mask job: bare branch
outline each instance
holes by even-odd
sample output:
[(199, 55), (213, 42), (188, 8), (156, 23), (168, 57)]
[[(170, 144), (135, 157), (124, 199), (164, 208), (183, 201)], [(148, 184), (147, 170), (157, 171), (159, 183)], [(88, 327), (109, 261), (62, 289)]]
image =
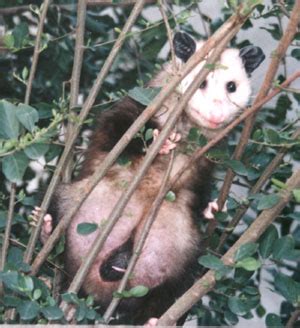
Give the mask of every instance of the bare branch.
[[(76, 37), (75, 46), (74, 59), (71, 79), (70, 98), (70, 112), (74, 107), (78, 106), (78, 99), (80, 82), (81, 70), (82, 68), (84, 49), (85, 51), (84, 44), (85, 18), (86, 18), (86, 0), (78, 0), (77, 17)], [(63, 180), (65, 183), (70, 182), (73, 166), (73, 157), (70, 153), (70, 158), (63, 173)], [(67, 135), (66, 140), (72, 135), (74, 129), (74, 125), (70, 118), (68, 122), (67, 130), (66, 135)], [(77, 114), (73, 111), (74, 115)]]
[[(0, 267), (0, 271), (3, 271), (5, 266), (7, 254), (9, 246), (9, 241), (14, 213), (15, 202), (16, 190), (16, 183), (11, 183), (10, 199), (7, 220), (6, 225), (5, 232), (2, 244), (1, 251)], [(0, 296), (3, 292), (2, 287), (2, 283), (0, 286)]]
[(285, 328), (291, 328), (295, 327), (294, 325), (297, 320), (299, 319), (300, 315), (300, 307), (297, 307), (295, 311), (293, 312), (286, 325)]
[[(280, 149), (278, 153), (267, 167), (253, 187), (250, 189), (249, 194), (255, 194), (261, 190), (261, 189), (282, 161), (288, 149), (284, 147), (284, 148)], [(244, 205), (239, 208), (234, 216), (227, 226), (224, 230), (220, 238), (218, 246), (216, 250), (219, 253), (226, 240), (231, 233), (237, 225), (242, 217), (246, 213), (248, 208), (249, 208), (250, 204)], [(292, 137), (295, 141), (300, 135), (300, 129), (297, 129)]]
[(34, 52), (33, 54), (32, 63), (29, 76), (27, 83), (25, 98), (25, 104), (29, 104), (31, 94), (32, 86), (35, 75), (39, 57), (40, 52), (41, 40), (45, 21), (49, 5), (51, 0), (44, 0), (43, 4), (42, 5), (42, 12), (39, 18), (39, 21), (37, 33), (35, 40)]
[[(225, 38), (232, 33), (232, 30), (238, 29), (246, 19), (247, 17), (238, 13), (229, 18), (215, 33), (206, 43), (203, 47), (192, 56), (183, 68), (181, 72), (178, 72), (174, 78), (163, 88), (152, 104), (148, 106), (127, 131), (118, 142), (106, 157), (102, 164), (91, 178), (87, 181), (80, 194), (80, 198), (74, 199), (74, 208), (62, 218), (38, 255), (32, 265), (32, 274), (36, 274), (44, 260), (47, 258), (52, 249), (71, 221), (72, 218), (76, 213), (89, 194), (106, 173), (109, 168), (115, 161), (130, 141), (145, 124), (162, 105), (167, 98), (179, 83), (197, 64), (203, 60), (205, 56)], [(51, 182), (50, 185), (53, 190), (57, 184)], [(65, 151), (62, 156), (67, 157), (68, 152)], [(38, 238), (39, 232), (37, 232), (35, 238)], [(38, 224), (40, 229), (42, 221)], [(61, 158), (60, 162), (64, 163), (64, 162)], [(47, 208), (50, 201), (47, 203)], [(58, 179), (59, 175), (56, 178)]]
[[(261, 88), (254, 102), (254, 105), (258, 103), (259, 101), (265, 97), (271, 88), (277, 72), (281, 61), (285, 54), (297, 31), (297, 26), (300, 19), (300, 0), (297, 0), (294, 6), (288, 25), (284, 34), (279, 43), (277, 48), (273, 54), (272, 59), (266, 74)], [(255, 116), (248, 119), (245, 123), (245, 126), (241, 135), (240, 142), (236, 148), (234, 153), (233, 158), (239, 161), (248, 142), (248, 140), (251, 134), (255, 119)], [(229, 192), (235, 174), (230, 168), (227, 172), (223, 185), (221, 189), (218, 201), (219, 208), (223, 208)]]
[[(157, 196), (154, 201), (152, 205), (145, 218), (145, 222), (142, 230), (140, 238), (137, 243), (137, 245), (133, 252), (133, 256), (131, 258), (126, 271), (122, 279), (118, 288), (117, 292), (121, 293), (125, 290), (127, 283), (133, 271), (138, 260), (146, 240), (146, 239), (155, 220), (161, 204), (165, 197), (165, 191), (166, 187), (172, 168), (174, 160), (174, 152), (172, 150), (169, 163), (159, 190)], [(108, 323), (110, 319), (118, 305), (121, 300), (120, 298), (115, 298), (114, 297), (103, 316), (104, 322)]]
[[(74, 128), (65, 146), (64, 151), (60, 159), (55, 172), (51, 180), (46, 194), (41, 205), (41, 211), (37, 226), (30, 238), (24, 260), (28, 264), (31, 260), (34, 248), (40, 233), (41, 228), (43, 221), (42, 219), (46, 212), (51, 200), (53, 194), (59, 182), (60, 176), (65, 166), (77, 137), (80, 130), (81, 125), (84, 121), (94, 103), (96, 97), (100, 90), (105, 78), (111, 67), (117, 55), (125, 40), (127, 33), (131, 28), (142, 9), (145, 0), (140, 0), (133, 9), (131, 14), (104, 64), (101, 69), (93, 86), (85, 102), (79, 115), (79, 123)], [(67, 222), (66, 217), (60, 221), (60, 226), (58, 225), (55, 230), (60, 231), (55, 240), (57, 241), (72, 217)], [(53, 247), (54, 243), (50, 237), (42, 250), (43, 251), (46, 247), (49, 251), (49, 243), (53, 243), (51, 247)]]
[[(293, 190), (300, 187), (300, 169), (292, 174), (286, 184), (286, 189), (281, 190), (280, 195), (281, 197), (277, 204), (272, 208), (263, 211), (255, 220), (246, 231), (226, 253), (222, 258), (225, 265), (233, 266), (234, 262), (234, 257), (237, 250), (244, 244), (257, 241), (258, 239), (268, 227), (278, 216), (284, 208), (289, 202), (293, 196)], [(199, 300), (210, 291), (213, 289), (216, 283), (214, 270), (210, 270), (200, 279), (182, 296), (168, 310), (159, 320), (157, 326), (163, 326), (172, 325), (188, 310)]]

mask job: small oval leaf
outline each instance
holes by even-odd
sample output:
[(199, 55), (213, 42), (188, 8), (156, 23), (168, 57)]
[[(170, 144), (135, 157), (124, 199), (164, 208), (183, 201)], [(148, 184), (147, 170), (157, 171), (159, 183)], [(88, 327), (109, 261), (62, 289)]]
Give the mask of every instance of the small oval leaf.
[(77, 233), (83, 235), (87, 235), (92, 233), (97, 230), (98, 226), (96, 223), (81, 223), (77, 225)]

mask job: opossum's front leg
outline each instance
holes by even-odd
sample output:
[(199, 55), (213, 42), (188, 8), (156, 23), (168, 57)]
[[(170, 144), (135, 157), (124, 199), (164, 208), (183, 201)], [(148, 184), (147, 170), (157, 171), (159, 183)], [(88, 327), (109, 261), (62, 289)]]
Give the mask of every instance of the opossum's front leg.
[[(46, 214), (43, 218), (43, 222), (41, 230), (40, 239), (43, 244), (45, 244), (45, 243), (51, 234), (53, 230), (53, 219), (51, 215), (50, 214)], [(32, 216), (33, 222), (37, 223), (41, 210), (41, 208), (36, 206), (32, 212)]]
[[(181, 139), (181, 135), (179, 133), (173, 132), (168, 139), (165, 140), (165, 142), (159, 152), (159, 154), (167, 154), (172, 150), (176, 148), (177, 144)], [(153, 141), (155, 142), (160, 132), (158, 129), (154, 129), (153, 132)]]

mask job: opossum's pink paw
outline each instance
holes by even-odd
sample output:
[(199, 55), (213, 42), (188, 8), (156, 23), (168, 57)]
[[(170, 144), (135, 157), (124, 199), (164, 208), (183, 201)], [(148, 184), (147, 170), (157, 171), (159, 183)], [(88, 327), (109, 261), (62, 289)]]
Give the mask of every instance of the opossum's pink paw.
[[(219, 211), (219, 207), (217, 203), (217, 199), (213, 200), (215, 201), (209, 202), (207, 207), (203, 212), (204, 218), (208, 219), (210, 220), (215, 218), (215, 213)], [(226, 202), (222, 210), (222, 212), (226, 212), (227, 211), (227, 207)]]
[(144, 326), (145, 327), (156, 327), (158, 322), (158, 318), (150, 318), (146, 323)]
[(40, 239), (43, 244), (47, 241), (52, 232), (53, 228), (53, 220), (51, 215), (50, 214), (46, 214), (43, 219), (43, 223), (41, 231)]
[[(52, 232), (53, 228), (53, 220), (51, 215), (50, 214), (46, 214), (43, 218), (43, 222), (41, 230), (40, 239), (43, 244), (46, 242)], [(41, 212), (41, 208), (36, 206), (32, 212), (32, 216), (31, 214), (32, 221), (31, 225), (36, 225)]]
[[(181, 135), (179, 133), (173, 132), (168, 139), (165, 140), (165, 142), (159, 152), (159, 154), (166, 155), (164, 154), (169, 154), (170, 151), (176, 148), (177, 144), (181, 139)], [(160, 132), (158, 129), (154, 129), (153, 132), (153, 137), (154, 141), (156, 140)]]
[(207, 207), (206, 208), (203, 212), (204, 217), (207, 219), (214, 219), (214, 215), (219, 209), (219, 207), (216, 201), (212, 201), (214, 202), (209, 202)]

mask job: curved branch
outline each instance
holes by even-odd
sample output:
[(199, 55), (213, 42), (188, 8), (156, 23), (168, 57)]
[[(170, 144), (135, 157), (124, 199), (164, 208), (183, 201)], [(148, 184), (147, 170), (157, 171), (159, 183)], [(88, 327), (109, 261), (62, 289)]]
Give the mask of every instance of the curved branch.
[[(180, 82), (209, 52), (232, 33), (236, 33), (240, 27), (248, 17), (237, 13), (230, 17), (215, 33), (205, 44), (203, 47), (192, 56), (183, 68), (182, 71), (177, 73), (174, 77), (161, 91), (152, 104), (148, 106), (127, 131), (106, 157), (101, 165), (92, 177), (88, 180), (81, 193), (79, 193), (80, 198), (74, 199), (74, 206), (72, 210), (64, 215), (32, 264), (32, 274), (36, 274), (56, 243), (67, 227), (78, 210), (89, 194), (106, 173), (109, 168), (115, 161), (130, 141), (136, 134), (155, 113), (162, 105), (167, 98), (173, 91)], [(62, 166), (67, 157), (72, 145), (67, 145), (60, 161), (58, 167)], [(53, 191), (57, 184), (61, 167), (52, 179), (49, 188)], [(41, 217), (43, 216), (50, 202), (50, 198), (43, 200)], [(42, 222), (40, 219), (35, 238), (38, 238)], [(90, 109), (88, 98), (83, 108)], [(123, 28), (122, 35), (127, 33)], [(75, 142), (76, 137), (72, 138)], [(127, 22), (129, 24), (130, 18)]]
[[(258, 239), (268, 227), (278, 216), (293, 197), (293, 190), (300, 187), (300, 170), (298, 170), (291, 175), (286, 184), (286, 189), (281, 190), (280, 195), (280, 199), (274, 207), (263, 211), (255, 220), (245, 232), (225, 254), (222, 259), (225, 265), (234, 265), (234, 257), (237, 250), (244, 244), (257, 241)], [(175, 304), (170, 307), (167, 312), (162, 315), (158, 322), (157, 326), (163, 326), (172, 325), (199, 300), (210, 291), (213, 289), (216, 283), (214, 270), (210, 270), (200, 279), (182, 296), (177, 300)]]
[[(85, 119), (93, 105), (103, 83), (105, 78), (118, 54), (120, 49), (125, 41), (126, 35), (139, 15), (143, 7), (145, 0), (140, 0), (133, 9), (124, 27), (100, 71), (92, 88), (85, 102), (79, 115), (79, 123), (74, 128), (66, 144), (62, 155), (57, 166), (57, 168), (51, 180), (46, 194), (41, 205), (41, 211), (37, 226), (30, 238), (27, 249), (25, 254), (24, 261), (28, 263), (31, 261), (35, 245), (38, 239), (43, 221), (43, 217), (48, 209), (52, 196), (59, 182), (61, 174), (66, 164), (79, 132), (81, 124), (85, 121)], [(72, 217), (68, 220), (65, 218), (60, 221), (60, 229), (58, 225), (54, 231), (59, 232), (59, 233), (54, 242), (50, 237), (42, 250), (50, 250), (43, 260), (44, 261), (54, 245), (55, 242), (59, 239), (65, 228), (70, 221)], [(33, 272), (37, 271), (33, 265)], [(41, 253), (40, 253), (37, 258), (40, 259)], [(48, 246), (52, 243), (50, 247)]]

